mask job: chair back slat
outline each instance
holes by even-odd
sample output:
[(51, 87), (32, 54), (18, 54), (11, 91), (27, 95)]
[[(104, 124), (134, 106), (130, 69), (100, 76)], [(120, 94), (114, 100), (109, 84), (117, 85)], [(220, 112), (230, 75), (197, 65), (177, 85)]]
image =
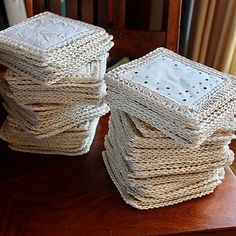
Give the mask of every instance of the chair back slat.
[(78, 1), (74, 0), (69, 0), (69, 1), (67, 0), (66, 3), (66, 16), (70, 18), (75, 19), (77, 20), (78, 18), (78, 12), (79, 14), (78, 7)]
[(45, 11), (45, 4), (44, 0), (34, 0), (33, 2), (32, 0), (33, 6), (33, 14), (35, 15), (41, 13)]
[(27, 0), (23, 1), (25, 2), (26, 11), (27, 13), (27, 17), (32, 17), (34, 15), (33, 10), (33, 5), (32, 0)]
[(92, 0), (81, 0), (79, 1), (80, 5), (80, 19), (85, 22), (93, 24), (94, 20), (94, 1)]
[(98, 25), (106, 29), (110, 28), (109, 27), (109, 7), (110, 1), (106, 0), (97, 0), (96, 5), (97, 3), (97, 23), (96, 21), (97, 25)]
[(168, 11), (167, 28), (166, 33), (167, 31), (166, 46), (167, 48), (176, 52), (178, 52), (179, 38), (179, 34), (181, 14), (181, 0), (169, 0), (168, 3)]
[(61, 0), (50, 0), (50, 4), (49, 2), (50, 6), (50, 11), (56, 14), (59, 14), (60, 16), (61, 12)]
[(113, 0), (113, 29), (116, 30), (121, 30), (125, 29), (125, 14), (126, 4), (126, 0)]

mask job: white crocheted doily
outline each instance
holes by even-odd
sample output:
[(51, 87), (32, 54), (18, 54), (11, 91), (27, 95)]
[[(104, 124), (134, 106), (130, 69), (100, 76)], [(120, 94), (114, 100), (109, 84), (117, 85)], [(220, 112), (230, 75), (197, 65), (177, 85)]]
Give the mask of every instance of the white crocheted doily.
[(41, 52), (45, 53), (56, 48), (62, 47), (72, 41), (82, 39), (86, 36), (94, 34), (97, 32), (101, 32), (105, 33), (105, 30), (101, 28), (79, 21), (59, 16), (55, 14), (49, 12), (45, 12), (30, 18), (14, 26), (8, 28), (0, 32), (0, 44), (7, 44), (10, 46), (20, 47), (40, 53)]
[(208, 137), (232, 118), (236, 111), (236, 101), (235, 97), (236, 87), (235, 81), (228, 75), (180, 56), (164, 48), (159, 48), (141, 58), (120, 66), (109, 72), (105, 77), (108, 88), (108, 93), (107, 100), (109, 105), (126, 112), (148, 123), (176, 141), (179, 145), (192, 147), (201, 145)]

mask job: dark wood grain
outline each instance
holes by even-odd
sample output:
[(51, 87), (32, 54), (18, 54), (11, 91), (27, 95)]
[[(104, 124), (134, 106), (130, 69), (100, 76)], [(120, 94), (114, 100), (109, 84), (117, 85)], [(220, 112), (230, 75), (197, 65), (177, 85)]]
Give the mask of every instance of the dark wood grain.
[(79, 1), (80, 5), (80, 12), (81, 10), (80, 14), (81, 20), (86, 22), (89, 23), (93, 24), (94, 20), (94, 7), (93, 0), (81, 0)]
[(126, 13), (127, 17), (125, 19), (125, 24), (127, 29), (146, 30), (146, 31), (150, 30), (151, 13), (152, 9), (152, 0), (145, 0), (145, 2), (142, 0), (130, 0), (126, 1)]
[[(108, 115), (100, 119), (95, 138), (89, 153), (79, 157), (68, 157), (48, 155), (36, 155), (11, 151), (5, 142), (0, 141), (0, 236), (94, 236), (113, 236), (176, 235), (199, 236), (203, 235), (226, 236), (236, 235), (236, 180), (230, 169), (226, 167), (226, 175), (222, 184), (216, 188), (213, 194), (200, 198), (191, 200), (172, 206), (157, 209), (140, 211), (125, 204), (109, 177), (106, 171), (102, 160), (101, 153), (104, 148), (104, 137), (108, 130)], [(0, 106), (0, 123), (3, 122), (6, 112)], [(236, 152), (236, 142), (232, 142), (231, 147)], [(4, 74), (0, 71), (0, 80)]]
[(33, 15), (33, 5), (32, 0), (24, 0), (26, 10), (27, 16), (28, 17), (32, 17)]
[(113, 35), (115, 45), (110, 52), (111, 56), (129, 56), (140, 57), (153, 50), (161, 46), (165, 46), (165, 42), (166, 34), (165, 32), (143, 31), (131, 30), (109, 30), (108, 32)]
[(113, 0), (113, 29), (116, 30), (123, 30), (125, 27), (125, 22), (126, 6), (126, 0)]
[(77, 0), (73, 0), (69, 1), (67, 0), (66, 3), (66, 13), (67, 17), (74, 19), (78, 19), (78, 4)]
[[(113, 28), (109, 31), (112, 35), (113, 33), (115, 45), (111, 51), (111, 55), (115, 57), (120, 56), (127, 56), (140, 57), (161, 46), (166, 47), (176, 52), (178, 51), (179, 26), (180, 22), (181, 0), (171, 0), (165, 1), (165, 6), (167, 14), (164, 13), (164, 18), (166, 14), (168, 16), (162, 21), (166, 22), (165, 27), (161, 32), (157, 31), (145, 30), (141, 30), (142, 26), (135, 30), (127, 29), (125, 22), (127, 17), (128, 20), (131, 15), (126, 15), (126, 0), (113, 0)], [(139, 1), (139, 8), (143, 7), (147, 16), (150, 12), (148, 14), (148, 6), (146, 6), (146, 2)], [(144, 17), (139, 16), (142, 20)], [(136, 6), (134, 6), (134, 10), (136, 10)], [(149, 7), (149, 11), (152, 9)]]
[(32, 0), (33, 6), (33, 14), (35, 15), (41, 13), (45, 11), (45, 4), (44, 0), (34, 0), (33, 2)]
[(61, 15), (61, 0), (50, 0), (50, 11), (56, 14)]
[(109, 27), (109, 1), (107, 0), (97, 0), (96, 3), (97, 7), (96, 11), (97, 10), (96, 14), (97, 16), (97, 23), (96, 21), (97, 25), (98, 25), (106, 29)]
[(168, 13), (167, 26), (167, 30), (166, 47), (169, 49), (175, 51), (173, 52), (178, 52), (179, 38), (179, 32), (181, 16), (181, 0), (169, 0), (168, 3)]

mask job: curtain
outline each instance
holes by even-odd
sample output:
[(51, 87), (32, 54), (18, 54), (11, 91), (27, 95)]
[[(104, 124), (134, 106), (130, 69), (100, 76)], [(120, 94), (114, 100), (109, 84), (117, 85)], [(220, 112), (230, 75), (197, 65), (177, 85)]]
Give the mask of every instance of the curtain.
[(190, 34), (188, 48), (187, 56), (192, 59), (201, 63), (208, 65), (224, 72), (236, 75), (236, 0), (195, 0)]

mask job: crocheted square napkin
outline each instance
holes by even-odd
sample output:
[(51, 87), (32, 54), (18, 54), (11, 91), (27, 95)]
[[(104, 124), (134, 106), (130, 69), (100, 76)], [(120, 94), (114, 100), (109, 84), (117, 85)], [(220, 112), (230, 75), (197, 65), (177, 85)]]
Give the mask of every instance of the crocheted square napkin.
[(98, 104), (89, 105), (87, 104), (83, 105), (79, 104), (70, 105), (50, 104), (34, 104), (22, 105), (18, 104), (11, 100), (3, 93), (2, 94), (5, 100), (3, 104), (8, 113), (16, 120), (21, 123), (26, 132), (31, 133), (35, 135), (39, 138), (43, 138), (60, 133), (76, 125), (92, 119), (106, 114), (110, 110), (106, 103), (102, 102)]
[(40, 85), (43, 87), (48, 88), (49, 85), (52, 86), (56, 83), (57, 86), (70, 86), (72, 85), (77, 86), (81, 86), (86, 84), (90, 84), (92, 85), (99, 82), (103, 81), (104, 76), (106, 69), (106, 62), (108, 55), (107, 53), (103, 55), (78, 68), (78, 66), (75, 71), (68, 71), (66, 72), (63, 78), (54, 78), (54, 80), (47, 83), (53, 83), (51, 84), (46, 84), (46, 85), (39, 80), (38, 75), (34, 75), (30, 74), (25, 71), (21, 70), (7, 70), (5, 77), (10, 84), (13, 85), (25, 84), (29, 85), (36, 84)]
[[(111, 117), (110, 122), (111, 128), (122, 130), (125, 132), (119, 132), (122, 136), (125, 135), (124, 138), (130, 141), (130, 148), (149, 148), (147, 149), (156, 148), (154, 149), (160, 148), (164, 149), (165, 148), (168, 150), (172, 149), (187, 150), (197, 150), (206, 147), (219, 147), (229, 144), (230, 141), (236, 137), (234, 133), (236, 129), (236, 120), (235, 118), (226, 126), (222, 129), (218, 130), (212, 134), (204, 144), (197, 148), (182, 148), (177, 145), (174, 140), (161, 133), (160, 131), (156, 129), (144, 122), (132, 116), (131, 116), (124, 112), (111, 108)], [(147, 135), (150, 131), (151, 135)]]
[[(108, 172), (112, 180), (118, 189), (125, 202), (139, 209), (157, 208), (174, 204), (211, 193), (221, 182), (224, 177), (224, 167), (231, 164), (234, 158), (234, 153), (229, 149), (228, 145), (233, 138), (235, 138), (234, 132), (236, 123), (233, 119), (224, 129), (218, 130), (202, 145), (198, 148), (186, 147), (182, 148), (175, 144), (173, 140), (163, 134), (158, 130), (140, 120), (117, 109), (112, 108), (109, 123), (109, 130), (108, 134), (105, 138), (105, 150), (103, 153), (103, 159)], [(152, 135), (147, 135), (149, 131)]]
[(235, 93), (236, 89), (235, 83), (228, 75), (180, 56), (164, 48), (159, 48), (143, 57), (118, 67), (108, 73), (105, 79), (108, 86), (108, 95), (107, 99), (109, 104), (134, 116), (142, 120), (151, 125), (173, 139), (180, 145), (193, 147), (198, 146), (220, 127), (224, 126), (232, 118), (236, 111)]
[(112, 156), (108, 155), (107, 156), (107, 152), (103, 152), (103, 159), (106, 166), (108, 172), (113, 182), (116, 186), (125, 202), (130, 205), (136, 208), (141, 210), (148, 209), (157, 208), (175, 204), (191, 199), (203, 196), (212, 192), (215, 188), (215, 187), (221, 183), (222, 178), (224, 170), (221, 168), (221, 175), (210, 180), (210, 179), (196, 184), (192, 184), (183, 188), (181, 187), (177, 190), (170, 191), (161, 195), (155, 196), (143, 196), (143, 194), (140, 194), (140, 189), (134, 189), (126, 184), (122, 171), (121, 173), (118, 165), (118, 167), (112, 163)]
[(27, 71), (43, 80), (45, 76), (52, 80), (59, 76), (62, 78), (67, 71), (75, 73), (77, 68), (91, 61), (96, 59), (107, 52), (111, 48), (113, 44), (111, 41), (112, 37), (107, 34), (104, 29), (82, 22), (59, 16), (49, 12), (45, 12), (28, 19), (14, 26), (8, 28), (0, 32), (0, 49), (1, 55), (0, 62), (10, 68), (19, 72), (23, 71)]
[(153, 142), (158, 143), (160, 139), (156, 138), (152, 140), (145, 138), (137, 134), (136, 137), (138, 136), (141, 144), (142, 141), (143, 145), (138, 146), (138, 143), (134, 144), (136, 138), (131, 138), (129, 135), (128, 125), (131, 121), (124, 113), (112, 110), (111, 113), (111, 118), (109, 122), (109, 132), (106, 141), (106, 148), (114, 151), (119, 158), (127, 167), (126, 169), (130, 171), (133, 175), (138, 177), (145, 176), (153, 176), (173, 174), (179, 174), (197, 172), (205, 171), (231, 164), (233, 160), (234, 154), (229, 148), (228, 145), (231, 141), (232, 137), (234, 137), (232, 129), (231, 134), (227, 136), (224, 141), (220, 143), (215, 140), (209, 146), (209, 143), (198, 148), (187, 148), (171, 147), (167, 148), (165, 144), (162, 146), (162, 142), (156, 147), (152, 148), (148, 143)]
[(85, 123), (72, 128), (61, 133), (44, 139), (38, 139), (37, 136), (27, 133), (22, 128), (15, 120), (8, 116), (0, 130), (0, 136), (3, 140), (8, 142), (11, 149), (18, 151), (22, 151), (35, 153), (48, 154), (68, 155), (70, 156), (81, 155), (89, 151), (91, 144), (95, 134), (96, 128), (99, 118), (89, 121)]
[[(49, 12), (45, 12), (30, 18), (18, 24), (1, 31), (0, 34), (0, 40), (1, 50), (5, 50), (6, 52), (10, 52), (26, 58), (26, 60), (28, 55), (30, 59), (37, 60), (42, 63), (43, 62), (48, 62), (48, 55), (52, 55), (53, 52), (59, 53), (63, 54), (62, 48), (76, 42), (76, 46), (79, 47), (95, 40), (93, 39), (98, 39), (102, 36), (107, 34), (104, 29), (87, 23), (67, 18)], [(72, 50), (74, 48), (66, 48)], [(25, 55), (23, 56), (23, 52)]]
[(13, 102), (5, 98), (4, 97), (5, 101), (3, 104), (6, 110), (14, 119), (20, 123), (25, 132), (30, 133), (35, 135), (39, 138), (44, 138), (49, 137), (53, 135), (58, 134), (71, 128), (77, 125), (101, 116), (104, 115), (109, 111), (109, 107), (104, 103), (97, 106), (79, 106), (81, 105), (75, 106), (45, 105), (46, 106), (36, 105), (28, 105), (24, 107), (25, 108), (18, 106)]
[(105, 99), (106, 91), (106, 84), (102, 81), (92, 84), (90, 83), (81, 84), (70, 82), (64, 84), (58, 83), (53, 84), (49, 86), (40, 85), (32, 81), (28, 80), (28, 78), (20, 75), (8, 69), (3, 80), (0, 81), (0, 90), (5, 92), (8, 97), (18, 104), (35, 104), (39, 103), (44, 104), (48, 103), (55, 104), (64, 104), (91, 105), (100, 104)]
[[(19, 59), (14, 57), (15, 56), (11, 55), (6, 58), (3, 53), (0, 58), (0, 63), (20, 74), (24, 76), (28, 74), (37, 78), (38, 83), (46, 84), (51, 84), (63, 79), (69, 77), (79, 80), (85, 77), (81, 71), (80, 67), (87, 67), (86, 65), (93, 61), (97, 60), (111, 48), (113, 44), (110, 45), (98, 53), (89, 51), (90, 55), (82, 55), (82, 61), (76, 61), (73, 57), (67, 59), (71, 62), (73, 61), (72, 65), (64, 63), (61, 58), (62, 57), (57, 57), (58, 62), (61, 65), (51, 65), (42, 67), (38, 67), (32, 64), (27, 61), (23, 62)], [(102, 64), (98, 65), (98, 71), (102, 67), (104, 67), (103, 61), (97, 61)], [(69, 54), (66, 55), (69, 57)]]

